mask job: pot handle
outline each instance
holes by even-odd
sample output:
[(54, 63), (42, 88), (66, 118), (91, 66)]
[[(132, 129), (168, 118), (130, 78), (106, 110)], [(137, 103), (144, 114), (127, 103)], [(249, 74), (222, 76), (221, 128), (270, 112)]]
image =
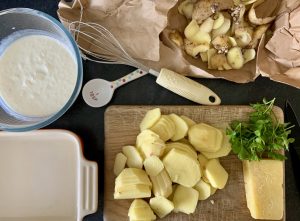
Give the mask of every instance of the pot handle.
[(93, 213), (97, 212), (98, 202), (98, 167), (96, 162), (88, 161), (82, 158), (81, 162), (80, 187), (80, 201), (79, 199), (80, 204), (79, 208), (80, 212), (79, 216), (82, 218), (87, 215)]

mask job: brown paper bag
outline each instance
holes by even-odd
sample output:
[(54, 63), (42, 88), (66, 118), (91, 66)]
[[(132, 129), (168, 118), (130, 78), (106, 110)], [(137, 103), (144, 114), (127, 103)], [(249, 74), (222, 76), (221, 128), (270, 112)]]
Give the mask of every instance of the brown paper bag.
[[(260, 43), (256, 60), (248, 63), (240, 70), (220, 71), (212, 70), (208, 70), (206, 64), (185, 54), (182, 50), (175, 46), (168, 38), (168, 34), (171, 29), (183, 30), (187, 23), (184, 17), (178, 13), (177, 6), (181, 1), (173, 0), (75, 0), (71, 3), (67, 3), (62, 0), (59, 4), (58, 16), (67, 28), (70, 22), (82, 20), (88, 22), (95, 22), (102, 25), (112, 32), (130, 55), (147, 66), (157, 71), (163, 68), (168, 68), (184, 75), (209, 78), (221, 78), (240, 83), (244, 83), (255, 80), (259, 74), (270, 77), (271, 79), (289, 84), (295, 86), (297, 85), (290, 83), (296, 80), (289, 75), (293, 76), (294, 71), (287, 71), (291, 69), (284, 66), (285, 64), (280, 57), (273, 56), (274, 51), (271, 44), (270, 49), (264, 48), (267, 41), (264, 37)], [(259, 17), (265, 17), (277, 14), (278, 19), (288, 14), (298, 7), (300, 2), (296, 0), (265, 0), (265, 2), (257, 8), (256, 12)], [(97, 53), (98, 49), (95, 46), (79, 40), (78, 44), (87, 49)], [(286, 21), (277, 21), (274, 26), (274, 30), (277, 30), (281, 23), (286, 23)], [(292, 27), (296, 36), (300, 36), (299, 27)], [(295, 49), (300, 45), (294, 44)], [(296, 67), (298, 62), (292, 64)], [(293, 17), (295, 23), (297, 18)], [(298, 55), (289, 55), (293, 57)]]

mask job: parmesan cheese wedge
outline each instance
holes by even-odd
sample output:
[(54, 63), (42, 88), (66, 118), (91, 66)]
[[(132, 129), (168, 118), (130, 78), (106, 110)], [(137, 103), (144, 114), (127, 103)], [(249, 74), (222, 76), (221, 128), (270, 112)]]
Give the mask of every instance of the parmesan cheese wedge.
[(261, 160), (259, 161), (243, 161), (243, 169), (245, 186), (247, 205), (253, 218), (258, 219), (278, 220), (282, 219), (283, 215), (283, 210), (284, 206), (283, 199), (283, 162), (278, 160)]

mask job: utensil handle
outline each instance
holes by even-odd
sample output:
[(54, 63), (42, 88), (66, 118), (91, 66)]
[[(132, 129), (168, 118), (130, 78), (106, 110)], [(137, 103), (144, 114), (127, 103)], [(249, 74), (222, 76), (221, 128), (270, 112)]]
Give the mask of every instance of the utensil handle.
[(138, 69), (134, 71), (119, 79), (112, 82), (111, 83), (113, 88), (115, 89), (125, 84), (130, 82), (147, 74), (149, 72), (144, 71), (140, 69)]
[(98, 168), (97, 163), (89, 161), (82, 159), (81, 171), (80, 188), (81, 186), (80, 204), (79, 209), (80, 207), (80, 217), (82, 218), (87, 215), (93, 213), (97, 211), (98, 199)]
[(217, 105), (221, 103), (221, 99), (211, 90), (203, 85), (196, 82), (184, 76), (170, 70), (163, 68), (160, 72), (156, 81), (158, 84), (175, 93), (190, 100), (200, 104), (211, 105)]

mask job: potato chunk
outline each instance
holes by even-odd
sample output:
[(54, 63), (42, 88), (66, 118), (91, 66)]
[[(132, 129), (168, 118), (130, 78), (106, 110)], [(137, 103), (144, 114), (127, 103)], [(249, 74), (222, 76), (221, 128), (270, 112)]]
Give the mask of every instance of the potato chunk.
[(200, 153), (203, 154), (207, 159), (211, 159), (216, 158), (227, 156), (230, 153), (231, 149), (231, 145), (229, 139), (229, 138), (225, 133), (225, 131), (223, 131), (223, 138), (222, 142), (221, 147), (218, 151), (211, 153), (213, 152), (209, 152), (203, 151)]
[(172, 193), (173, 189), (172, 188), (172, 182), (166, 170), (164, 169), (156, 176), (150, 176), (150, 178), (152, 182), (153, 188), (153, 192), (154, 196), (158, 196), (169, 197)]
[(148, 111), (147, 112), (144, 117), (140, 124), (140, 130), (142, 131), (146, 129), (150, 128), (158, 121), (161, 116), (161, 112), (160, 108), (156, 108)]
[(118, 153), (116, 156), (114, 164), (114, 173), (117, 177), (125, 167), (126, 166), (127, 158), (123, 153)]
[(151, 187), (152, 185), (152, 184), (149, 179), (149, 178), (144, 170), (133, 168), (125, 168), (119, 175), (116, 179), (115, 182), (115, 188), (122, 186), (137, 184), (141, 184), (146, 185)]
[(150, 205), (153, 211), (161, 218), (165, 217), (166, 216), (170, 213), (171, 213), (174, 208), (174, 206), (173, 202), (169, 200), (164, 197), (160, 196), (156, 196), (156, 197), (150, 199)]
[(203, 151), (210, 152), (214, 152), (218, 151), (221, 147), (223, 136), (222, 132), (218, 129), (206, 124), (202, 123), (192, 126), (189, 130), (188, 135), (190, 143), (195, 147), (195, 149), (201, 152)]
[(123, 154), (127, 157), (127, 163), (128, 167), (132, 168), (136, 168), (141, 169), (143, 166), (143, 159), (137, 149), (133, 146), (124, 146), (122, 149)]
[(154, 132), (159, 135), (160, 138), (164, 141), (166, 141), (170, 139), (170, 138), (174, 136), (176, 128), (174, 122), (171, 120), (169, 116), (163, 115), (162, 115), (156, 124), (153, 125), (150, 129)]
[(143, 131), (137, 136), (136, 145), (141, 154), (143, 158), (146, 158), (154, 155), (159, 157), (160, 156), (162, 155), (164, 151), (165, 145), (164, 141), (159, 138), (159, 135), (150, 130), (147, 129)]
[(182, 212), (186, 214), (189, 214), (194, 213), (198, 202), (199, 195), (198, 191), (192, 188), (185, 187), (180, 185), (178, 185), (175, 191), (173, 199), (174, 207), (174, 212)]
[(132, 220), (156, 220), (156, 217), (148, 203), (146, 201), (139, 199), (137, 199), (133, 201), (129, 209), (128, 215), (131, 221)]
[(211, 188), (210, 184), (209, 184), (205, 182), (201, 179), (194, 187), (194, 189), (196, 189), (199, 193), (199, 200), (204, 200), (208, 198), (211, 194)]
[(146, 171), (149, 176), (157, 176), (164, 168), (164, 166), (161, 160), (156, 156), (150, 156), (152, 157), (148, 157), (144, 162), (144, 167)]
[(167, 143), (166, 146), (164, 153), (164, 157), (168, 153), (174, 148), (181, 150), (185, 152), (191, 156), (193, 158), (197, 159), (197, 154), (195, 150), (188, 144), (186, 144), (179, 142), (169, 142), (171, 143)]
[(221, 164), (219, 162), (217, 159), (212, 159), (207, 162), (206, 167), (204, 171), (204, 173), (207, 178), (212, 186), (219, 189), (223, 189), (225, 186), (227, 182), (228, 178), (228, 174)]
[(147, 198), (151, 196), (151, 190), (149, 186), (145, 185), (137, 184), (139, 185), (131, 185), (125, 186), (120, 188), (120, 190), (115, 190), (114, 197), (114, 199), (130, 199), (143, 198)]
[(188, 117), (184, 115), (179, 116), (186, 122), (189, 128), (194, 125), (197, 123)]
[(199, 162), (195, 159), (190, 156), (185, 152), (181, 150), (174, 148), (164, 157), (163, 162), (165, 167), (172, 181), (187, 187), (192, 187), (200, 180), (201, 176), (201, 172)]
[(175, 133), (171, 138), (172, 141), (176, 141), (181, 139), (184, 138), (187, 134), (188, 130), (188, 126), (187, 124), (182, 118), (177, 115), (173, 113), (169, 115), (172, 121), (174, 122), (175, 126)]

